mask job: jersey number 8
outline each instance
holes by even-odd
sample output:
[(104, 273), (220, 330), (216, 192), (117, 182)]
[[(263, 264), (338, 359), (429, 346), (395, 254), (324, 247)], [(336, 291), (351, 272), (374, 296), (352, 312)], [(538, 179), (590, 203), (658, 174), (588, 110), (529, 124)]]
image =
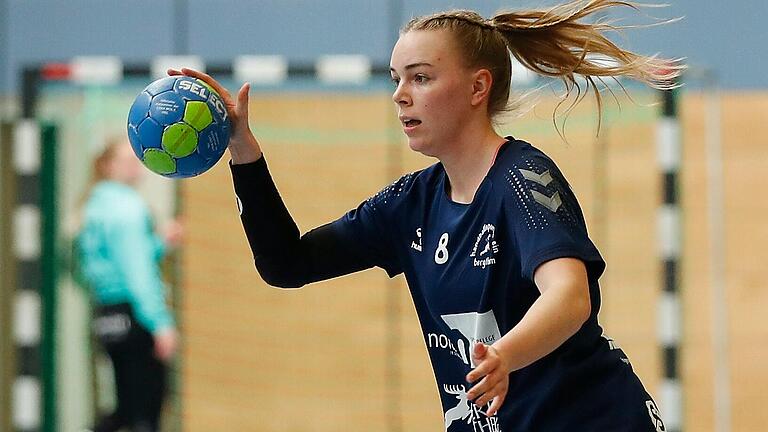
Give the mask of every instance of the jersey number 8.
[(443, 233), (439, 240), (437, 250), (436, 248), (434, 259), (437, 264), (443, 264), (447, 262), (449, 255), (447, 248), (449, 237), (448, 233)]

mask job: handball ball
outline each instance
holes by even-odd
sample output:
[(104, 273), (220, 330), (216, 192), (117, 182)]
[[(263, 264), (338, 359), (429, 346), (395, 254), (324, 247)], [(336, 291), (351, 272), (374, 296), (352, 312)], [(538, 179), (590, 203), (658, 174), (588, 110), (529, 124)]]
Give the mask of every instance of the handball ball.
[(205, 82), (188, 76), (173, 76), (159, 79), (147, 86), (135, 99), (128, 115), (128, 136), (134, 152), (147, 168), (163, 176), (180, 178), (197, 176), (211, 168), (222, 156), (228, 144), (230, 133), (230, 125), (225, 104), (218, 93)]

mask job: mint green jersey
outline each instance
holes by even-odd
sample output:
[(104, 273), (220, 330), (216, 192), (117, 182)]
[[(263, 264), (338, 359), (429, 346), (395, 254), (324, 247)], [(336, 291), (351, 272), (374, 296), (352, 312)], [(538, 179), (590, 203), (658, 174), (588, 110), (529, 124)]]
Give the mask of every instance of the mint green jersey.
[(97, 303), (101, 305), (110, 305), (129, 302), (139, 323), (152, 333), (174, 325), (165, 302), (165, 287), (160, 275), (159, 262), (165, 251), (163, 241), (155, 234), (148, 207), (137, 191), (126, 185), (112, 181), (101, 181), (94, 186), (84, 209), (83, 224), (77, 240), (81, 271), (91, 290)]

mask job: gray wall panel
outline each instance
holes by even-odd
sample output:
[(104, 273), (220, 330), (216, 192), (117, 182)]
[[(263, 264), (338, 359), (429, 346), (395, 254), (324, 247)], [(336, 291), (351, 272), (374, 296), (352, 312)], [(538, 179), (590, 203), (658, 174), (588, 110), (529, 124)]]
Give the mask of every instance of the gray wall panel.
[(65, 60), (78, 55), (120, 55), (127, 61), (142, 61), (154, 55), (172, 53), (173, 31), (171, 24), (172, 3), (167, 1), (137, 0), (130, 1), (82, 0), (63, 1), (41, 0), (10, 0), (8, 14), (9, 46), (7, 74), (11, 88), (17, 87), (19, 68), (26, 64), (49, 61)]
[[(8, 51), (8, 9), (7, 0), (0, 0), (0, 94), (2, 94), (4, 89), (8, 88), (7, 77), (7, 71), (9, 67), (7, 63)], [(0, 107), (0, 113), (2, 113), (2, 107)]]
[[(285, 54), (292, 60), (309, 60), (323, 54), (358, 53), (371, 56), (378, 62), (388, 62), (391, 45), (398, 26), (414, 15), (457, 7), (476, 9), (486, 16), (505, 6), (552, 5), (554, 1), (450, 0), (256, 0), (251, 1), (223, 0), (152, 1), (148, 0), (0, 0), (0, 12), (4, 5), (7, 10), (0, 19), (0, 38), (4, 33), (8, 37), (0, 42), (0, 65), (5, 75), (0, 74), (0, 91), (13, 91), (17, 88), (19, 68), (22, 64), (67, 59), (76, 55), (115, 54), (129, 61), (147, 61), (154, 55), (172, 53), (176, 49), (201, 55), (209, 61), (227, 61), (238, 54)], [(768, 3), (761, 0), (744, 0), (725, 3), (694, 0), (677, 0), (666, 9), (648, 9), (646, 13), (664, 18), (684, 16), (684, 21), (672, 25), (627, 32), (625, 45), (642, 53), (687, 57), (690, 64), (715, 69), (725, 88), (768, 88), (763, 72), (768, 66), (766, 42), (768, 31), (762, 21), (768, 16)], [(650, 22), (633, 14), (619, 13), (615, 16), (632, 16), (627, 23)], [(402, 6), (399, 18), (393, 20), (390, 10)], [(186, 7), (181, 15), (174, 15), (174, 7)], [(178, 33), (174, 28), (178, 21), (185, 23)], [(186, 35), (185, 41), (175, 40)]]
[(387, 18), (387, 2), (373, 0), (344, 0), (324, 1), (302, 0), (262, 0), (246, 2), (234, 0), (220, 0), (213, 8), (211, 0), (189, 0), (190, 51), (208, 59), (227, 60), (242, 54), (282, 54), (293, 60), (311, 60), (322, 54), (364, 54), (377, 59), (388, 58), (390, 29)]

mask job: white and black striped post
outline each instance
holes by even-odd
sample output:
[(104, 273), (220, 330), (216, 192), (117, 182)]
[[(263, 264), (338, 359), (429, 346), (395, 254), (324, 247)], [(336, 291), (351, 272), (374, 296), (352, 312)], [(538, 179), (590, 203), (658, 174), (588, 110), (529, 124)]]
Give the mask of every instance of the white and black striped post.
[[(9, 412), (10, 419), (1, 424), (16, 432), (53, 432), (56, 426), (55, 389), (56, 269), (55, 245), (57, 218), (55, 173), (56, 157), (56, 135), (54, 126), (41, 126), (31, 113), (24, 109), (20, 120), (13, 124), (3, 126), (3, 156), (5, 160), (3, 178), (9, 182), (3, 189), (2, 204), (3, 214), (9, 217), (3, 221), (4, 241), (4, 263), (9, 272), (2, 280), (3, 295), (7, 297), (11, 345), (10, 365), (14, 369), (8, 373), (9, 400), (3, 410)], [(35, 86), (39, 72), (33, 69), (25, 69), (22, 78), (24, 87)]]
[(15, 189), (14, 185), (15, 175), (12, 169), (11, 155), (12, 151), (12, 126), (10, 122), (0, 122), (0, 216), (0, 271), (0, 350), (1, 354), (0, 359), (0, 430), (12, 430), (12, 409), (11, 405), (12, 385), (15, 380), (16, 373), (15, 366), (15, 344), (12, 337), (12, 322), (15, 288), (15, 265), (16, 259), (12, 255), (11, 249), (12, 241), (11, 237), (12, 227), (9, 220), (15, 207), (10, 198), (15, 196)]
[(12, 147), (12, 168), (14, 172), (16, 190), (12, 216), (12, 246), (16, 286), (13, 303), (13, 339), (15, 346), (16, 372), (12, 386), (12, 425), (16, 432), (39, 431), (42, 424), (41, 346), (41, 337), (42, 305), (40, 293), (41, 277), (41, 240), (40, 175), (41, 162), (40, 131), (38, 125), (32, 120), (22, 120), (14, 127)]
[(659, 337), (662, 353), (663, 376), (659, 400), (661, 413), (665, 421), (667, 432), (678, 432), (682, 430), (682, 395), (679, 372), (680, 345), (682, 326), (679, 278), (682, 235), (678, 187), (681, 158), (681, 145), (680, 130), (677, 113), (677, 90), (666, 90), (662, 92), (663, 101), (662, 113), (657, 132), (658, 158), (662, 174), (663, 202), (658, 215), (659, 245), (663, 271), (663, 290), (660, 298), (658, 322)]

